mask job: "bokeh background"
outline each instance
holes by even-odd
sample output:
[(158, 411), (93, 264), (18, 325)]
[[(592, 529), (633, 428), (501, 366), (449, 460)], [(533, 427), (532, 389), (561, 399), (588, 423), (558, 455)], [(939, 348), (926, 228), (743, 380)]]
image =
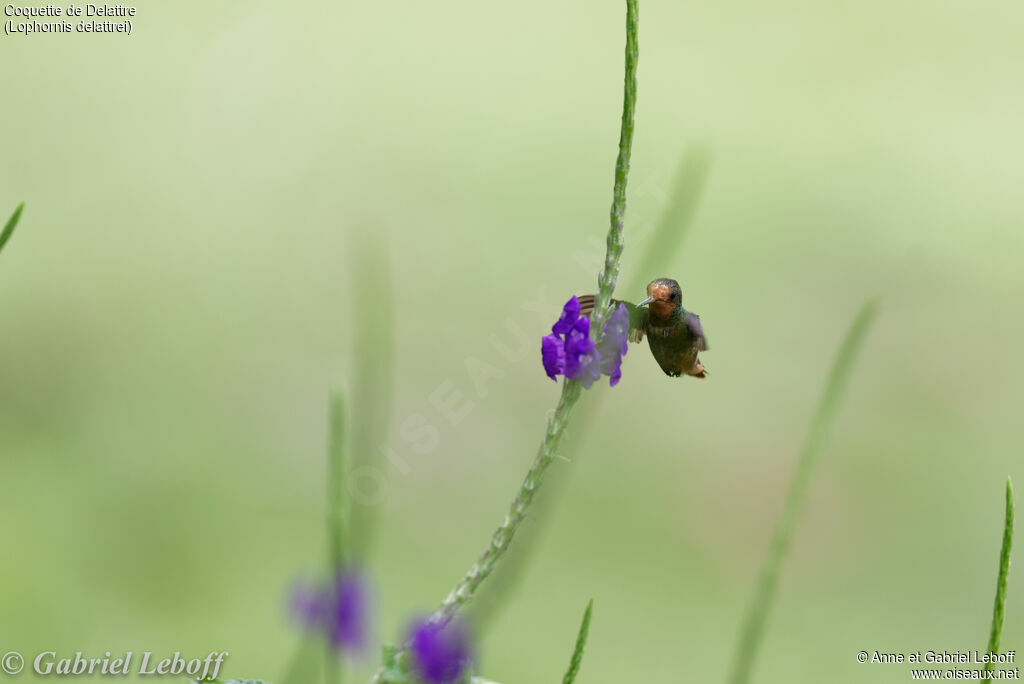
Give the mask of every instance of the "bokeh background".
[[(328, 392), (350, 387), (361, 366), (354, 350), (380, 333), (380, 318), (355, 319), (363, 301), (389, 313), (394, 326), (394, 424), (389, 442), (407, 466), (390, 469), (369, 562), (377, 594), (376, 635), (393, 641), (413, 614), (433, 609), (485, 545), (533, 456), (558, 389), (539, 368), (539, 342), (569, 294), (594, 290), (606, 228), (621, 103), (624, 2), (178, 3), (139, 4), (133, 34), (0, 37), (0, 214), (26, 200), (22, 224), (0, 258), (0, 651), (230, 653), (227, 675), (278, 680), (301, 638), (284, 610), (292, 581), (323, 566)], [(479, 644), (481, 673), (502, 683), (556, 681), (564, 671), (584, 605), (593, 596), (596, 610), (580, 682), (722, 681), (768, 540), (831, 360), (850, 320), (866, 297), (880, 295), (882, 305), (809, 493), (755, 671), (757, 683), (909, 681), (906, 665), (859, 665), (856, 652), (983, 649), (991, 613), (1007, 474), (1022, 482), (1022, 232), (1024, 7), (1008, 1), (826, 3), (784, 0), (772, 3), (641, 3), (639, 101), (622, 283), (673, 275), (708, 331), (710, 380), (667, 380), (644, 347), (630, 350), (619, 387), (592, 389), (570, 430), (550, 495), (526, 531), (532, 553)], [(667, 273), (637, 272), (651, 229), (674, 205), (681, 176), (697, 202), (681, 213)], [(1024, 577), (1012, 571), (1004, 649), (1024, 649)], [(437, 430), (437, 446), (420, 454), (399, 433), (417, 415)], [(455, 425), (431, 398), (439, 389), (473, 404)], [(384, 252), (387, 269), (358, 269), (366, 245)], [(492, 334), (522, 352), (505, 358), (493, 347)], [(356, 424), (367, 419), (359, 395), (348, 401)], [(474, 383), (481, 361), (495, 377)]]

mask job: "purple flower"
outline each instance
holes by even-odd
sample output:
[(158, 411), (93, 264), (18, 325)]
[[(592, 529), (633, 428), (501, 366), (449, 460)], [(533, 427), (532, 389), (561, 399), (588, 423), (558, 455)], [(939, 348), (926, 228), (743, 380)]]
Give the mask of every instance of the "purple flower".
[(556, 335), (563, 335), (569, 332), (580, 316), (581, 306), (578, 297), (574, 296), (564, 305), (562, 315), (552, 328), (552, 332)]
[(552, 380), (556, 380), (556, 375), (564, 372), (566, 360), (565, 346), (562, 340), (559, 336), (553, 334), (542, 338), (542, 360), (546, 373)]
[(610, 376), (612, 387), (621, 379), (621, 358), (626, 352), (629, 323), (629, 313), (625, 306), (621, 304), (608, 320), (597, 343), (590, 338), (590, 318), (580, 317), (580, 304), (575, 295), (565, 304), (561, 315), (552, 328), (552, 334), (542, 338), (542, 361), (546, 374), (554, 381), (559, 373), (570, 379), (578, 381), (588, 390), (603, 373)]
[(352, 651), (362, 650), (366, 642), (367, 616), (367, 597), (362, 577), (358, 573), (342, 571), (337, 576), (330, 599), (328, 618), (328, 633), (332, 643), (340, 649)]
[(320, 588), (311, 586), (307, 584), (298, 584), (292, 589), (291, 602), (291, 612), (296, 621), (300, 623), (305, 629), (316, 629), (323, 624), (327, 606)]
[(413, 667), (418, 677), (428, 684), (452, 684), (460, 679), (471, 658), (468, 634), (463, 624), (454, 621), (444, 625), (427, 620), (416, 623), (411, 627), (409, 640), (411, 648)]
[(566, 358), (564, 375), (575, 380), (581, 380), (585, 385), (590, 386), (586, 379), (590, 374), (588, 365), (596, 349), (594, 341), (590, 339), (590, 320), (586, 318), (578, 318), (565, 336), (565, 346)]
[(330, 586), (323, 588), (300, 585), (292, 592), (292, 612), (299, 623), (309, 630), (323, 632), (333, 645), (340, 650), (352, 652), (362, 650), (366, 643), (366, 634), (368, 626), (368, 614), (366, 582), (361, 574), (351, 568), (339, 572)]
[(600, 357), (600, 371), (610, 377), (610, 386), (615, 386), (621, 378), (621, 367), (622, 357), (628, 352), (628, 336), (630, 324), (629, 312), (624, 304), (620, 304), (604, 326), (601, 338), (597, 345)]

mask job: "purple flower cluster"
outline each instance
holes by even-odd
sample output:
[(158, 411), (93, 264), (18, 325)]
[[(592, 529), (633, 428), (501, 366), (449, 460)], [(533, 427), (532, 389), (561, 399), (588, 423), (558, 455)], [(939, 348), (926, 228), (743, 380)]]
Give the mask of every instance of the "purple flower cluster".
[(330, 586), (324, 588), (301, 585), (294, 590), (292, 600), (292, 611), (298, 621), (307, 629), (322, 632), (338, 650), (353, 652), (362, 650), (366, 644), (368, 624), (368, 606), (366, 582), (360, 573), (350, 569), (339, 572)]
[(542, 361), (547, 375), (554, 381), (559, 373), (569, 379), (578, 380), (587, 390), (603, 374), (610, 376), (610, 385), (615, 386), (621, 378), (621, 361), (628, 348), (629, 312), (623, 303), (610, 316), (603, 329), (600, 337), (596, 343), (590, 338), (590, 318), (580, 316), (580, 302), (574, 295), (564, 306), (561, 316), (552, 327), (552, 334), (542, 338)]
[(460, 680), (471, 659), (468, 631), (461, 622), (451, 622), (446, 625), (425, 620), (414, 624), (410, 630), (409, 643), (411, 648), (413, 669), (419, 678), (428, 684), (453, 684)]

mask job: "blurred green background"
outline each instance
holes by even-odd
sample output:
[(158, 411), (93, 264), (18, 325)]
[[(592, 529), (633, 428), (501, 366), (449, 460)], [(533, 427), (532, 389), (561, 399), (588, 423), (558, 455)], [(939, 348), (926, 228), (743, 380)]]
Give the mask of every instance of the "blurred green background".
[[(299, 638), (284, 609), (291, 580), (322, 565), (328, 391), (354, 377), (354, 337), (375, 335), (374, 324), (353, 322), (354, 301), (372, 299), (393, 312), (396, 332), (393, 446), (409, 467), (391, 472), (371, 562), (379, 605), (376, 632), (393, 641), (411, 614), (432, 609), (483, 548), (532, 458), (558, 391), (540, 370), (539, 342), (569, 294), (594, 290), (605, 235), (621, 103), (624, 2), (143, 3), (132, 35), (0, 36), (0, 214), (28, 202), (20, 227), (0, 258), (0, 651), (230, 652), (227, 675), (278, 679)], [(480, 646), (481, 673), (505, 684), (559, 680), (587, 599), (595, 598), (594, 623), (580, 682), (723, 681), (748, 598), (826, 373), (848, 323), (865, 297), (880, 293), (883, 308), (860, 359), (833, 437), (816, 471), (755, 671), (757, 683), (909, 681), (906, 665), (859, 665), (856, 652), (983, 649), (991, 613), (1007, 474), (1022, 482), (1022, 247), (1024, 6), (1014, 3), (804, 2), (642, 3), (638, 116), (622, 282), (674, 276), (709, 334), (708, 382), (666, 379), (645, 348), (631, 348), (619, 387), (600, 386), (591, 422), (571, 425), (553, 499), (526, 532), (536, 535), (532, 561)], [(669, 273), (636, 273), (645, 235), (668, 205), (681, 158), (709, 158), (705, 191)], [(386, 240), (393, 282), (382, 290), (352, 277), (353, 249), (363, 240)], [(1024, 576), (1012, 570), (1004, 650), (1024, 649)], [(437, 448), (418, 454), (398, 432), (415, 415), (438, 429)], [(455, 426), (430, 398), (440, 386), (474, 404)], [(517, 347), (507, 324), (527, 335), (526, 349), (511, 362), (494, 350), (491, 335)], [(501, 376), (475, 386), (470, 358), (489, 363)]]

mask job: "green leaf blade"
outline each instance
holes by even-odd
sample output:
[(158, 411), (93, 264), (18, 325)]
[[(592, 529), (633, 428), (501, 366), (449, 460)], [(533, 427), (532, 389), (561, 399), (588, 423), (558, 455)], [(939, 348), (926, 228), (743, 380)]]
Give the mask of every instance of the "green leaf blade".
[(850, 326), (833, 364), (810, 429), (785, 501), (783, 510), (775, 528), (767, 557), (764, 564), (741, 631), (740, 639), (729, 680), (730, 684), (747, 684), (777, 586), (779, 569), (788, 549), (805, 496), (810, 477), (836, 416), (857, 356), (878, 309), (877, 300), (872, 299), (865, 303)]
[[(1005, 614), (1005, 606), (1012, 545), (1014, 521), (1014, 507), (1012, 481), (1007, 477), (1005, 510), (1004, 531), (1000, 555), (1000, 560), (988, 648), (988, 653), (997, 653), (1000, 643)], [(994, 663), (990, 662), (985, 665), (984, 672), (990, 673), (994, 671)]]
[(695, 144), (689, 146), (681, 156), (661, 214), (648, 233), (639, 237), (647, 244), (634, 264), (632, 277), (628, 279), (624, 291), (620, 289), (622, 298), (643, 297), (644, 287), (656, 277), (674, 277), (684, 269), (679, 260), (685, 240), (694, 222), (701, 199), (709, 177), (712, 160), (711, 152), (704, 145)]
[(1, 252), (13, 233), (19, 221), (25, 205), (23, 201), (16, 208), (6, 224), (2, 232), (0, 232), (0, 250)]
[(592, 615), (593, 599), (588, 602), (581, 624), (570, 663), (569, 667), (563, 679), (563, 684), (573, 684), (580, 669), (583, 657), (585, 647), (588, 636), (590, 623)]

